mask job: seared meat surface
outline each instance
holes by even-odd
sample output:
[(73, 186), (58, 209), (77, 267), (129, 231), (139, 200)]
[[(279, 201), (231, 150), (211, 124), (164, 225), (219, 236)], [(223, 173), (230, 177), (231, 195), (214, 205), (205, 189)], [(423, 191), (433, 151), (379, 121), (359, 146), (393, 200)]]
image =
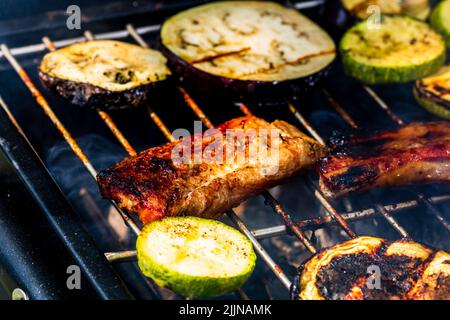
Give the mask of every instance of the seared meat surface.
[(342, 195), (353, 191), (379, 187), (411, 184), (419, 182), (442, 182), (450, 180), (450, 122), (437, 122), (433, 123), (412, 123), (397, 130), (382, 132), (369, 137), (357, 136), (352, 136), (347, 139), (331, 141), (331, 155), (319, 161), (318, 168), (322, 192), (331, 197)]
[(303, 267), (299, 283), (300, 287), (299, 298), (309, 300), (429, 300), (450, 299), (450, 254), (443, 251), (436, 251), (414, 242), (406, 240), (402, 240), (391, 243), (379, 238), (369, 237), (360, 237), (324, 250), (311, 258)]
[[(217, 127), (216, 134), (205, 134), (199, 144), (198, 136), (169, 143), (163, 146), (148, 149), (135, 157), (128, 158), (112, 168), (100, 172), (98, 178), (101, 194), (106, 198), (116, 200), (119, 206), (127, 211), (139, 214), (141, 221), (146, 223), (166, 217), (177, 215), (190, 215), (204, 217), (215, 217), (236, 206), (248, 198), (280, 183), (303, 169), (311, 167), (318, 158), (323, 157), (326, 149), (314, 140), (306, 136), (289, 124), (278, 120), (270, 123), (255, 117), (249, 116), (231, 120)], [(187, 146), (194, 150), (196, 146), (206, 154), (208, 150), (218, 146), (223, 150), (223, 161), (195, 161), (194, 154), (187, 163), (174, 160), (173, 153), (178, 154), (181, 145)], [(255, 148), (264, 148), (269, 156), (253, 157)], [(225, 138), (230, 131), (244, 135), (234, 141)], [(264, 132), (275, 132), (274, 136), (261, 134), (252, 137), (251, 133)], [(212, 152), (213, 157), (219, 154)]]

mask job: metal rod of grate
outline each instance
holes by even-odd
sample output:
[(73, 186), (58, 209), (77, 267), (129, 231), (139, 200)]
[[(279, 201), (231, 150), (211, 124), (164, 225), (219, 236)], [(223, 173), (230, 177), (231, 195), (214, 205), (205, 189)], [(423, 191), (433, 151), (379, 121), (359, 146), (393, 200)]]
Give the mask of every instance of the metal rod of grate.
[[(86, 155), (72, 136), (53, 111), (48, 102), (34, 84), (24, 69), (19, 64), (11, 53), (6, 45), (2, 44), (0, 47), (1, 51), (21, 79), (35, 98), (37, 103), (41, 107), (64, 138), (78, 158), (79, 158), (90, 174), (96, 180), (97, 172)], [(140, 230), (131, 217), (120, 209), (118, 205), (113, 201), (111, 201), (113, 205), (117, 210), (125, 222), (133, 231), (136, 235), (139, 234)]]
[[(311, 253), (316, 253), (316, 250), (314, 246), (311, 242), (298, 227), (292, 220), (291, 216), (284, 210), (278, 200), (277, 200), (267, 191), (262, 193), (266, 203), (269, 204), (274, 211), (279, 214), (285, 223), (285, 224), (297, 237), (305, 246)], [(204, 124), (210, 129), (214, 127), (212, 123), (184, 88), (178, 87), (183, 96), (186, 103), (193, 111)]]

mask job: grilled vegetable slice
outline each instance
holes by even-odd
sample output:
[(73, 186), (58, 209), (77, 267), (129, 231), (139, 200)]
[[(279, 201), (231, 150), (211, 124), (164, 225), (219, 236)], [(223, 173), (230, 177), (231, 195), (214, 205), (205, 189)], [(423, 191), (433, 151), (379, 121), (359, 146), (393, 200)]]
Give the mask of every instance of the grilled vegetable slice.
[(153, 50), (122, 42), (107, 40), (96, 40), (92, 41), (77, 43), (47, 54), (43, 58), (39, 68), (40, 78), (45, 85), (71, 101), (75, 105), (107, 109), (119, 109), (139, 106), (147, 99), (148, 95), (152, 92), (170, 75), (170, 71), (166, 65), (166, 58), (160, 53)]
[(429, 0), (341, 0), (342, 4), (346, 10), (359, 19), (365, 19), (375, 12), (369, 10), (370, 6), (377, 6), (383, 14), (403, 14), (420, 19), (425, 20), (428, 16), (430, 12)]
[(137, 253), (139, 266), (143, 273), (154, 280), (158, 285), (166, 287), (187, 297), (201, 297), (221, 295), (241, 287), (251, 274), (255, 267), (256, 257), (251, 243), (245, 236), (236, 230), (220, 222), (196, 217), (173, 217), (154, 222), (146, 225), (139, 236), (137, 242)]
[(294, 296), (300, 299), (309, 300), (385, 300), (389, 299), (396, 300), (446, 300), (450, 299), (450, 254), (443, 251), (436, 251), (414, 242), (407, 240), (402, 240), (391, 243), (383, 239), (365, 236), (356, 238), (327, 249), (313, 256), (302, 268), (299, 284), (299, 292), (294, 292)]
[(417, 101), (427, 110), (443, 118), (450, 120), (450, 66), (445, 66), (437, 74), (421, 80), (418, 80), (415, 85), (413, 91)]
[(368, 84), (405, 82), (419, 79), (438, 71), (445, 61), (446, 50), (443, 38), (426, 24), (412, 18), (397, 16), (383, 16), (380, 25), (369, 25), (373, 22), (365, 21), (361, 22), (349, 30), (341, 40), (340, 49), (345, 70), (350, 75)]
[(446, 41), (447, 47), (450, 47), (450, 0), (444, 0), (439, 3), (433, 11), (431, 18), (431, 23), (436, 30), (443, 35)]
[(273, 2), (261, 1), (223, 1), (199, 6), (175, 15), (164, 23), (161, 30), (161, 42), (171, 67), (187, 85), (209, 91), (220, 88), (228, 93), (243, 96), (254, 95), (260, 98), (274, 92), (292, 94), (296, 87), (315, 82), (319, 73), (335, 59), (335, 46), (328, 34), (313, 22), (295, 10), (287, 8)]

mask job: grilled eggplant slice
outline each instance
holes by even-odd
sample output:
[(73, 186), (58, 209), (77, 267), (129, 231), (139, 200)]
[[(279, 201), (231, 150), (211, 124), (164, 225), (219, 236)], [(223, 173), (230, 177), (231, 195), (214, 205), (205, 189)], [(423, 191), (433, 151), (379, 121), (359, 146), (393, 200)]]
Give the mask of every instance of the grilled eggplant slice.
[(315, 255), (302, 267), (299, 284), (300, 290), (297, 298), (307, 300), (446, 300), (450, 299), (450, 254), (443, 251), (436, 251), (414, 242), (407, 240), (402, 240), (391, 243), (383, 239), (371, 237), (360, 237), (327, 249)]
[[(171, 216), (180, 215), (191, 215), (210, 218), (215, 218), (249, 198), (269, 188), (281, 183), (290, 177), (305, 169), (310, 168), (326, 152), (325, 148), (316, 141), (303, 134), (295, 127), (283, 121), (277, 120), (271, 123), (252, 116), (248, 116), (231, 120), (217, 127), (217, 134), (202, 137), (200, 145), (196, 136), (146, 150), (135, 157), (128, 158), (112, 168), (100, 172), (97, 178), (101, 193), (106, 198), (116, 200), (120, 207), (130, 212), (138, 213), (142, 222), (146, 223)], [(191, 150), (201, 150), (207, 156), (199, 161), (175, 161), (173, 156), (184, 146)], [(280, 143), (267, 145), (267, 138), (273, 139), (264, 135), (252, 135), (258, 132), (274, 132)], [(264, 150), (276, 157), (261, 156), (251, 157), (251, 150)], [(217, 155), (224, 154), (216, 161), (206, 161), (208, 153), (216, 149)], [(232, 132), (240, 134), (235, 137), (241, 147), (236, 147), (234, 140), (226, 139)]]
[(450, 120), (450, 66), (446, 66), (440, 70), (437, 74), (421, 80), (418, 80), (415, 85), (413, 91), (417, 101), (427, 110), (445, 119)]
[(49, 53), (44, 56), (39, 67), (39, 76), (44, 85), (68, 99), (73, 104), (84, 107), (107, 109), (121, 109), (138, 106), (144, 103), (150, 94), (154, 92), (170, 75), (170, 71), (166, 65), (166, 58), (160, 53), (153, 50), (122, 42), (107, 40), (96, 40), (92, 41), (77, 43)]
[(444, 63), (446, 56), (446, 50), (443, 38), (425, 23), (419, 21), (409, 17), (395, 16), (383, 16), (380, 25), (369, 25), (373, 23), (367, 20), (359, 23), (348, 31), (341, 40), (340, 49), (346, 73), (368, 84), (398, 83), (416, 80), (437, 72)]
[(242, 234), (236, 230), (218, 221), (192, 217), (172, 217), (151, 223), (145, 226), (138, 238), (136, 247), (139, 267), (145, 275), (153, 279), (158, 285), (169, 288), (186, 297), (205, 297), (222, 295), (241, 287), (249, 277), (255, 268), (256, 257), (251, 242)]
[(332, 139), (330, 145), (331, 153), (326, 157), (320, 160), (318, 164), (318, 172), (320, 176), (320, 188), (329, 197), (335, 197), (353, 192), (379, 187), (404, 185), (417, 183), (446, 182), (450, 181), (450, 122), (432, 122), (430, 123), (412, 123), (395, 130), (382, 132), (372, 135), (353, 135), (349, 137), (340, 136), (336, 139)]
[(432, 25), (437, 31), (443, 35), (446, 41), (447, 47), (450, 48), (450, 0), (446, 0), (440, 2), (433, 11), (432, 15), (430, 20)]
[(264, 1), (223, 1), (204, 5), (179, 13), (165, 22), (161, 30), (161, 41), (164, 53), (168, 58), (170, 67), (186, 84), (198, 90), (206, 91), (225, 92), (229, 95), (241, 98), (255, 97), (259, 100), (297, 94), (299, 89), (316, 82), (324, 70), (335, 59), (335, 46), (328, 34), (313, 22), (295, 10), (287, 8), (275, 3)]

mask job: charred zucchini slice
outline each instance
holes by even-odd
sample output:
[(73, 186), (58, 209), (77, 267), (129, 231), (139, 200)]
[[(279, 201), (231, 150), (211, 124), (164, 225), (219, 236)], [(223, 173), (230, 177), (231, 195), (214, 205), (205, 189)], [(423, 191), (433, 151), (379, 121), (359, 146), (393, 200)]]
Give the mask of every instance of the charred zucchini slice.
[(414, 87), (414, 95), (419, 104), (429, 111), (445, 119), (450, 120), (450, 66), (445, 66), (437, 74), (417, 81)]
[(438, 71), (445, 61), (446, 53), (444, 39), (426, 24), (412, 18), (399, 16), (383, 16), (379, 26), (370, 25), (368, 21), (361, 22), (346, 32), (340, 43), (340, 47), (344, 68), (346, 73), (368, 84), (387, 83), (400, 83), (419, 79)]
[(242, 234), (236, 230), (218, 221), (192, 217), (170, 217), (146, 225), (139, 236), (137, 242), (137, 253), (139, 266), (143, 273), (154, 280), (158, 285), (166, 287), (187, 297), (202, 297), (223, 295), (242, 286), (254, 270), (256, 258), (251, 242)]
[(431, 23), (436, 30), (443, 35), (446, 41), (447, 47), (450, 48), (450, 0), (444, 0), (439, 3), (433, 11), (431, 18)]
[(107, 109), (119, 109), (139, 106), (146, 100), (149, 93), (171, 74), (166, 64), (166, 58), (159, 52), (123, 42), (107, 40), (96, 40), (87, 42), (80, 42), (49, 53), (44, 56), (39, 67), (40, 78), (44, 85), (68, 99), (75, 105)]
[(161, 41), (173, 70), (188, 84), (193, 84), (197, 87), (206, 89), (220, 88), (243, 95), (256, 91), (262, 95), (268, 90), (290, 85), (310, 83), (313, 76), (326, 68), (335, 59), (335, 46), (328, 34), (312, 21), (295, 10), (267, 1), (223, 1), (199, 6), (173, 16), (164, 23), (161, 30)]
[(429, 0), (341, 0), (342, 4), (346, 10), (359, 19), (365, 19), (375, 12), (370, 10), (370, 6), (377, 6), (382, 14), (402, 14), (423, 20), (427, 18), (430, 12)]

